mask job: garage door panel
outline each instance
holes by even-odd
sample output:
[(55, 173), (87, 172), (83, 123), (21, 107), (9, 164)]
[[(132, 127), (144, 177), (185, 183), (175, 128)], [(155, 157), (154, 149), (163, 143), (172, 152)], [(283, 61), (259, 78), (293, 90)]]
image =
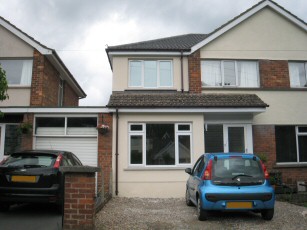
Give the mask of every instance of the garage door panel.
[(91, 137), (87, 138), (83, 137), (71, 137), (67, 138), (59, 137), (36, 137), (35, 148), (38, 149), (45, 149), (64, 150), (72, 152), (79, 158), (84, 165), (95, 166), (97, 166), (97, 156), (98, 150), (97, 137)]

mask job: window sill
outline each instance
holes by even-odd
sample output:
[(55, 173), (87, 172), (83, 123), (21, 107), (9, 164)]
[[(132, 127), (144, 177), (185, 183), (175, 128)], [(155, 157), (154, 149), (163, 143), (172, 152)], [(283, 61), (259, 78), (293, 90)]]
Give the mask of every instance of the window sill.
[(8, 88), (11, 89), (30, 89), (31, 87), (31, 85), (8, 85)]
[(130, 166), (130, 167), (124, 169), (124, 171), (164, 171), (181, 170), (185, 170), (185, 169), (190, 167), (191, 169), (192, 165), (187, 165), (185, 166), (174, 166), (168, 167), (170, 166), (162, 167), (158, 166), (150, 167), (143, 166), (137, 167)]
[(273, 169), (286, 168), (307, 168), (307, 163), (277, 163), (274, 167), (273, 165)]

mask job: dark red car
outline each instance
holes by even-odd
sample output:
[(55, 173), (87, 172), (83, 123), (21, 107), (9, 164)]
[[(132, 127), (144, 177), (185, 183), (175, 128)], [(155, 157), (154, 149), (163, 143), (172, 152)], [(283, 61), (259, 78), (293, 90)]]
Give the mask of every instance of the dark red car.
[(54, 203), (61, 206), (63, 203), (63, 175), (58, 168), (61, 166), (81, 166), (82, 164), (80, 160), (71, 152), (54, 150), (31, 150), (27, 151), (17, 152), (11, 155), (0, 163), (0, 211), (5, 211), (9, 210), (10, 205), (18, 203)]

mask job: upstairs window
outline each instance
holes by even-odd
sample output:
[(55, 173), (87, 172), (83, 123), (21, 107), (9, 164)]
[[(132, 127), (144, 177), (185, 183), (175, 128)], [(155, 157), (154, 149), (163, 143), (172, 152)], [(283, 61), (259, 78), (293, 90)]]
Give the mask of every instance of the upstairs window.
[(172, 62), (168, 60), (134, 60), (129, 62), (129, 87), (155, 88), (172, 87), (173, 83)]
[(289, 62), (289, 68), (290, 82), (290, 86), (293, 87), (307, 87), (307, 66), (307, 62)]
[(245, 61), (223, 60), (206, 60), (201, 62), (202, 86), (207, 87), (259, 87), (259, 83), (258, 64), (256, 61)]
[(33, 60), (19, 60), (13, 59), (11, 60), (0, 60), (0, 63), (2, 67), (6, 72), (6, 76), (8, 83), (8, 85), (18, 86), (29, 86), (31, 85), (32, 73), (33, 64)]

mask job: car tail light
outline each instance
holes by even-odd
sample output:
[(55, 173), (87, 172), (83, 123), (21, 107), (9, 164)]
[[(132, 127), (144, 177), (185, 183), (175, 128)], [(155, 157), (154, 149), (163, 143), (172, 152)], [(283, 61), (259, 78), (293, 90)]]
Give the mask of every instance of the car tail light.
[(260, 160), (261, 165), (265, 176), (265, 179), (269, 179), (269, 174), (263, 162)]
[(62, 154), (58, 155), (58, 156), (54, 164), (53, 168), (54, 168), (58, 169), (60, 166), (61, 161), (63, 157), (63, 155)]
[(212, 161), (211, 159), (208, 163), (208, 165), (207, 165), (202, 178), (204, 180), (211, 180), (212, 168)]

